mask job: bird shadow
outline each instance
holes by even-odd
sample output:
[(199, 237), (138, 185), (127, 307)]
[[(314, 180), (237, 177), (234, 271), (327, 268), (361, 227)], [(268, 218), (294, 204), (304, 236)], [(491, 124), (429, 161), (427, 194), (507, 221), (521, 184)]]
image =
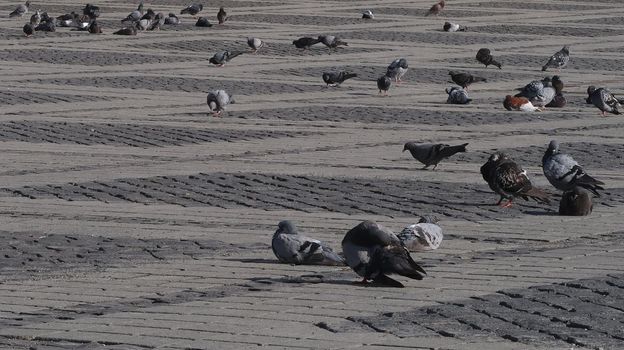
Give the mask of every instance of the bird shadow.
[(253, 258), (227, 258), (223, 260), (234, 261), (236, 261), (244, 263), (265, 264), (284, 264), (279, 261), (275, 259), (271, 259)]
[(535, 210), (527, 210), (529, 211), (524, 211), (525, 214), (537, 216), (559, 216), (559, 213), (555, 211), (551, 211)]

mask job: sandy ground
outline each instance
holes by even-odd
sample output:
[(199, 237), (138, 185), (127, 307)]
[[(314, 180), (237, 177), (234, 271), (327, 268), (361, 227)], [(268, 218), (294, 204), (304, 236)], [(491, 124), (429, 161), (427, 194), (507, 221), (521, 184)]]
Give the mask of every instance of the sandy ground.
[[(0, 160), (0, 348), (13, 349), (480, 349), (620, 349), (624, 340), (624, 232), (622, 228), (624, 208), (624, 123), (619, 116), (601, 117), (597, 109), (583, 102), (589, 84), (622, 91), (624, 3), (616, 1), (529, 0), (525, 1), (451, 0), (440, 17), (423, 17), (432, 1), (223, 1), (205, 4), (202, 14), (215, 23), (218, 6), (224, 6), (232, 18), (224, 25), (198, 29), (192, 16), (181, 16), (181, 25), (126, 38), (112, 35), (136, 3), (101, 0), (103, 35), (91, 35), (66, 28), (25, 38), (20, 30), (30, 15), (0, 21)], [(348, 268), (285, 265), (277, 263), (269, 244), (279, 220), (293, 219), (303, 231), (338, 248), (345, 233), (363, 219), (377, 220), (397, 232), (426, 213), (438, 216), (446, 237), (438, 251), (412, 255), (429, 273), (423, 281), (402, 280), (406, 289), (355, 286), (356, 275)], [(539, 162), (549, 140), (555, 139), (606, 187), (589, 217), (558, 217), (559, 193), (544, 179)], [(554, 200), (549, 206), (520, 200), (509, 210), (494, 205), (498, 198), (482, 179), (478, 169), (495, 149), (507, 151)], [(529, 82), (556, 74), (564, 80), (567, 107), (531, 114), (508, 112), (502, 106), (503, 97)], [(402, 148), (405, 141), (469, 143), (468, 151), (443, 162), (435, 171), (425, 170)], [(445, 105), (450, 70), (465, 71), (488, 79), (469, 88), (471, 105)], [(396, 57), (405, 57), (411, 65), (403, 83), (392, 85), (389, 97), (378, 97), (375, 81)], [(299, 51), (290, 42), (303, 35), (336, 34), (350, 44), (331, 53), (320, 45)], [(219, 119), (211, 116), (205, 103), (207, 91), (224, 88), (237, 99)], [(572, 60), (565, 70), (541, 72), (541, 66), (564, 45), (570, 45)], [(53, 16), (81, 10), (84, 4), (56, 0), (32, 4)], [(343, 68), (359, 75), (336, 88), (326, 88), (320, 74)], [(215, 53), (223, 49), (246, 52), (219, 69), (206, 61)], [(489, 47), (504, 69), (486, 68), (473, 58), (480, 47)], [(187, 0), (145, 2), (158, 13), (180, 12)], [(255, 55), (247, 51), (245, 37), (256, 36), (268, 44)], [(441, 28), (445, 20), (468, 26), (468, 32), (446, 34)], [(359, 19), (364, 9), (373, 9), (375, 21)], [(0, 1), (5, 16), (19, 3)]]

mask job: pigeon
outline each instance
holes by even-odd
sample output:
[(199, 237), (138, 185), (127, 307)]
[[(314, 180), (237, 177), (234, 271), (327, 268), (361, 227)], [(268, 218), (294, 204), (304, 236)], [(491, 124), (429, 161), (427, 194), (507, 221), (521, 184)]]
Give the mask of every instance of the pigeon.
[(137, 35), (137, 29), (135, 25), (130, 26), (126, 27), (125, 27), (113, 33), (113, 34), (118, 35)]
[(478, 50), (476, 57), (477, 61), (485, 65), (486, 69), (489, 65), (493, 65), (501, 69), (502, 65), (494, 59), (494, 58), (491, 54), (490, 50), (486, 48), (482, 48)]
[(152, 21), (150, 25), (147, 28), (148, 31), (151, 31), (160, 30), (162, 25), (164, 25), (165, 19), (164, 14), (160, 12), (159, 12)]
[(142, 20), (149, 20), (150, 22), (154, 20), (156, 18), (156, 14), (151, 8), (146, 11), (146, 13), (139, 19)]
[(173, 13), (169, 13), (165, 20), (164, 24), (167, 25), (176, 25), (180, 24), (180, 21), (178, 17)]
[(293, 41), (293, 45), (294, 44), (296, 48), (305, 49), (309, 49), (310, 47), (311, 46), (316, 44), (320, 42), (320, 39), (316, 38), (306, 37), (302, 37), (298, 39)]
[(387, 68), (386, 75), (390, 78), (394, 80), (395, 82), (400, 83), (402, 78), (406, 73), (408, 69), (408, 64), (406, 58), (398, 58), (393, 60)]
[(446, 21), (443, 26), (443, 30), (447, 32), (455, 32), (462, 31), (462, 32), (467, 30), (467, 27), (465, 26), (461, 26), (461, 25)]
[(135, 22), (139, 20), (140, 20), (143, 15), (143, 2), (142, 0), (136, 10), (132, 11), (125, 19), (121, 20), (122, 23), (127, 22)]
[(581, 187), (591, 192), (598, 197), (601, 197), (597, 190), (605, 190), (602, 186), (604, 183), (588, 175), (578, 163), (570, 156), (559, 151), (559, 143), (555, 140), (551, 140), (542, 160), (543, 173), (551, 184), (556, 188), (563, 191), (569, 191), (574, 189), (574, 187)]
[(379, 94), (382, 94), (382, 90), (384, 95), (387, 95), (389, 90), (392, 83), (392, 81), (387, 75), (383, 75), (377, 79), (377, 86), (379, 90)]
[(591, 97), (592, 93), (596, 90), (596, 87), (592, 85), (590, 85), (589, 87), (588, 85), (587, 92), (588, 96), (585, 100), (587, 105), (588, 104), (592, 104)]
[(559, 214), (563, 216), (586, 216), (592, 213), (593, 207), (592, 200), (590, 192), (578, 187), (575, 187), (571, 190), (567, 191), (563, 193), (560, 203), (559, 210)]
[(101, 34), (102, 32), (102, 30), (96, 20), (93, 20), (90, 25), (89, 24), (88, 30), (90, 34)]
[[(490, 156), (488, 160), (480, 169), (483, 178), (494, 192), (500, 195), (500, 199), (496, 204), (506, 208), (513, 206), (512, 205), (513, 198), (520, 197), (527, 201), (530, 198), (540, 203), (549, 204), (550, 202), (548, 194), (541, 189), (533, 187), (526, 171), (524, 170), (506, 154), (501, 152), (495, 152)], [(501, 204), (503, 199), (507, 199), (507, 203)]]
[(440, 245), (443, 239), (443, 235), (441, 227), (437, 225), (438, 221), (437, 218), (429, 216), (423, 216), (417, 224), (410, 225), (404, 228), (397, 236), (407, 250), (411, 252), (417, 252), (437, 249)]
[(37, 9), (35, 13), (35, 14), (32, 15), (30, 19), (30, 24), (35, 27), (40, 24), (41, 20), (41, 14), (40, 9)]
[(213, 26), (206, 17), (199, 17), (195, 25), (195, 26), (200, 27), (211, 27)]
[(42, 21), (40, 24), (35, 27), (35, 31), (50, 32), (55, 32), (56, 30), (56, 28), (53, 20), (48, 20), (50, 21)]
[(219, 52), (213, 55), (214, 56), (209, 59), (209, 62), (220, 67), (224, 66), (225, 64), (234, 58), (244, 53), (241, 51), (235, 52), (231, 52), (226, 50), (226, 51)]
[(588, 93), (590, 93), (590, 100), (592, 104), (598, 108), (601, 112), (602, 116), (606, 116), (606, 112), (618, 115), (621, 113), (620, 110), (622, 107), (619, 100), (606, 88), (601, 88), (595, 89), (595, 88), (590, 91), (588, 88)]
[(566, 99), (561, 92), (556, 94), (550, 103), (549, 103), (544, 107), (555, 108), (560, 108), (564, 107), (567, 103)]
[(460, 144), (462, 145), (451, 146), (447, 144), (428, 144), (430, 143), (419, 144), (415, 142), (407, 142), (404, 146), (403, 152), (408, 150), (415, 159), (425, 165), (422, 169), (427, 169), (429, 166), (434, 165), (433, 171), (437, 167), (438, 163), (444, 159), (450, 157), (459, 152), (466, 152), (466, 147), (468, 143)]
[(547, 77), (541, 80), (535, 80), (526, 85), (520, 89), (520, 93), (516, 94), (515, 97), (525, 97), (530, 100), (535, 98), (543, 94), (543, 90), (545, 86), (550, 86), (551, 82), (551, 78)]
[(28, 13), (30, 4), (30, 1), (26, 1), (25, 4), (22, 4), (18, 5), (16, 9), (9, 14), (9, 17), (13, 18), (14, 17), (21, 17), (26, 13)]
[(566, 45), (559, 51), (552, 55), (547, 63), (542, 67), (542, 71), (546, 71), (549, 68), (556, 68), (560, 70), (565, 67), (568, 63), (570, 59), (569, 52), (569, 46)]
[(82, 31), (87, 31), (91, 22), (91, 20), (86, 20), (89, 19), (85, 16), (82, 16), (81, 19), (80, 19), (74, 23), (74, 26), (77, 30)]
[(337, 86), (344, 82), (346, 80), (354, 77), (358, 77), (356, 73), (351, 73), (344, 71), (340, 71), (338, 72), (324, 72), (322, 75), (323, 80), (327, 85), (327, 87), (332, 86)]
[(100, 8), (97, 6), (89, 4), (87, 4), (83, 10), (83, 15), (87, 16), (90, 19), (95, 19), (99, 17), (100, 15)]
[(513, 110), (527, 112), (541, 111), (541, 107), (536, 107), (525, 97), (516, 97), (509, 95), (507, 95), (503, 103), (504, 108), (511, 112)]
[(285, 220), (278, 223), (278, 227), (273, 236), (271, 245), (274, 253), (280, 262), (297, 265), (318, 265), (341, 266), (345, 265), (344, 259), (333, 251), (332, 249), (320, 241), (301, 235), (294, 224), (290, 221)]
[(26, 23), (23, 27), (23, 31), (26, 37), (29, 37), (33, 35), (35, 30), (34, 31), (34, 27), (29, 23)]
[(425, 16), (435, 15), (436, 16), (443, 10), (445, 6), (445, 2), (444, 0), (440, 0), (438, 3), (433, 5), (429, 10)]
[(556, 93), (560, 93), (562, 92), (564, 88), (564, 84), (560, 77), (558, 75), (554, 75), (551, 79), (551, 83), (550, 81), (551, 86), (555, 89)]
[(446, 88), (446, 90), (447, 95), (448, 93), (447, 103), (450, 104), (467, 104), (471, 102), (473, 100), (468, 97), (467, 92), (463, 89), (459, 87), (450, 87)]
[(389, 274), (398, 274), (412, 279), (421, 280), (426, 273), (423, 268), (414, 261), (405, 247), (394, 233), (373, 221), (364, 221), (347, 232), (342, 242), (342, 249), (347, 264), (363, 279), (362, 283), (372, 280), (376, 283), (393, 287), (405, 287), (402, 283), (387, 276)]
[(234, 104), (235, 102), (231, 95), (230, 95), (224, 90), (216, 90), (209, 93), (207, 97), (207, 103), (210, 109), (214, 116), (220, 116), (225, 109), (228, 104)]
[(264, 46), (264, 42), (261, 40), (257, 38), (253, 37), (248, 37), (247, 39), (247, 43), (249, 47), (253, 50), (253, 53), (255, 53), (261, 48)]
[(227, 15), (227, 14), (223, 7), (220, 7), (220, 8), (217, 14), (218, 24), (224, 24), (229, 18)]
[(147, 28), (151, 26), (152, 22), (152, 20), (148, 19), (142, 19), (135, 23), (135, 25), (138, 30), (143, 30), (141, 31), (147, 30)]
[(331, 49), (338, 49), (339, 46), (348, 46), (348, 44), (339, 38), (335, 36), (329, 35), (320, 35), (319, 37), (318, 35), (318, 40), (327, 47), (330, 51), (331, 53)]
[(70, 27), (75, 26), (75, 24), (80, 21), (79, 20), (80, 15), (79, 14), (75, 12), (71, 12), (70, 14), (66, 14), (56, 17), (56, 24), (60, 27)]
[(481, 82), (479, 81), (487, 82), (487, 79), (481, 77), (470, 75), (472, 74), (467, 73), (451, 71), (449, 71), (449, 75), (451, 76), (452, 81), (461, 86), (462, 88), (467, 89), (468, 86), (475, 82)]
[(544, 107), (550, 103), (554, 98), (556, 95), (556, 91), (554, 87), (550, 86), (545, 86), (541, 91), (541, 93), (533, 98), (529, 99), (532, 104), (536, 107)]
[(189, 14), (193, 16), (196, 16), (199, 12), (203, 10), (203, 6), (202, 4), (194, 3), (181, 10), (180, 14)]
[(366, 10), (362, 12), (362, 19), (374, 19), (374, 15), (372, 11), (370, 10)]

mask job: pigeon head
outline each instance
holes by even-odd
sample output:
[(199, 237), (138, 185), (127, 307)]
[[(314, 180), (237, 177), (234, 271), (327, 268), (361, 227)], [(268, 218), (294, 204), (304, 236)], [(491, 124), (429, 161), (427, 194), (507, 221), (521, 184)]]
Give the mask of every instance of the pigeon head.
[(447, 94), (451, 94), (454, 91), (458, 89), (455, 87), (447, 87), (449, 88), (445, 88), (447, 89), (445, 90)]
[(296, 234), (297, 230), (296, 226), (292, 222), (288, 220), (284, 220), (284, 221), (279, 222), (277, 232), (287, 234)]
[(593, 93), (595, 90), (596, 92), (596, 87), (592, 85), (591, 85), (587, 88), (587, 91), (588, 95), (594, 94)]
[(562, 52), (563, 50), (564, 52), (569, 54), (569, 47), (570, 46), (566, 45), (562, 48)]
[(453, 71), (449, 71), (449, 73), (448, 74), (452, 76), (453, 75), (457, 74), (457, 72)]
[(411, 150), (413, 148), (414, 144), (413, 142), (408, 142), (404, 144), (404, 147), (403, 152), (407, 150)]
[(501, 152), (495, 152), (489, 157), (488, 162), (499, 162), (503, 160), (504, 159), (508, 159), (508, 157), (505, 153)]
[(426, 223), (437, 224), (439, 220), (436, 216), (430, 215), (423, 215), (419, 221), (418, 223)]
[(547, 153), (554, 154), (559, 153), (559, 143), (555, 140), (551, 140), (548, 146)]

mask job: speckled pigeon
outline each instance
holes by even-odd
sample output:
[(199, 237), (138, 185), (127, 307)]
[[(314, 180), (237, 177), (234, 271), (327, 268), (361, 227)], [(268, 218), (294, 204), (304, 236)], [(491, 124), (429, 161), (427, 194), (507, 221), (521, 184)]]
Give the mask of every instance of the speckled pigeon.
[(333, 251), (330, 247), (318, 240), (301, 235), (295, 225), (290, 221), (286, 220), (280, 222), (272, 238), (272, 250), (280, 262), (297, 265), (322, 265), (341, 266), (345, 265), (344, 259)]
[(592, 192), (595, 195), (599, 197), (598, 190), (605, 190), (602, 186), (604, 183), (588, 175), (578, 163), (570, 156), (559, 151), (559, 143), (555, 140), (551, 140), (542, 159), (543, 172), (550, 183), (556, 188), (563, 191), (569, 191), (577, 187), (581, 187)]
[(404, 228), (397, 236), (406, 248), (411, 252), (417, 252), (437, 249), (440, 245), (443, 239), (443, 234), (442, 229), (438, 224), (438, 218), (431, 216), (423, 216), (417, 224), (410, 225)]
[(446, 88), (446, 90), (447, 95), (448, 93), (447, 103), (450, 104), (467, 104), (471, 102), (473, 100), (468, 97), (467, 93), (463, 88), (457, 87), (450, 87)]
[(230, 104), (234, 104), (235, 102), (232, 96), (228, 94), (225, 90), (217, 90), (210, 92), (207, 96), (207, 103), (211, 112), (213, 113), (213, 116), (220, 116), (223, 111), (225, 110), (226, 106)]
[(601, 111), (602, 116), (606, 116), (606, 113), (611, 113), (617, 115), (621, 113), (620, 111), (622, 108), (621, 103), (608, 89), (604, 88), (599, 88), (597, 89), (591, 85), (588, 89), (589, 97), (590, 102), (595, 106)]
[(546, 71), (549, 68), (556, 68), (560, 70), (565, 67), (568, 63), (570, 59), (569, 52), (569, 46), (566, 45), (559, 51), (552, 55), (546, 64), (542, 67), (542, 71)]
[(249, 47), (253, 50), (253, 53), (255, 53), (266, 44), (260, 39), (253, 37), (248, 37), (247, 39), (247, 43)]
[(398, 83), (400, 83), (403, 76), (405, 75), (409, 68), (407, 60), (404, 58), (397, 58), (391, 62), (387, 68), (386, 75), (393, 80)]
[(466, 152), (466, 147), (468, 143), (460, 144), (462, 145), (451, 146), (447, 144), (437, 144), (425, 143), (419, 144), (415, 142), (407, 142), (404, 146), (403, 152), (408, 150), (414, 158), (425, 165), (422, 169), (427, 169), (429, 166), (434, 165), (433, 171), (437, 167), (438, 163), (444, 159), (448, 158), (459, 152)]

